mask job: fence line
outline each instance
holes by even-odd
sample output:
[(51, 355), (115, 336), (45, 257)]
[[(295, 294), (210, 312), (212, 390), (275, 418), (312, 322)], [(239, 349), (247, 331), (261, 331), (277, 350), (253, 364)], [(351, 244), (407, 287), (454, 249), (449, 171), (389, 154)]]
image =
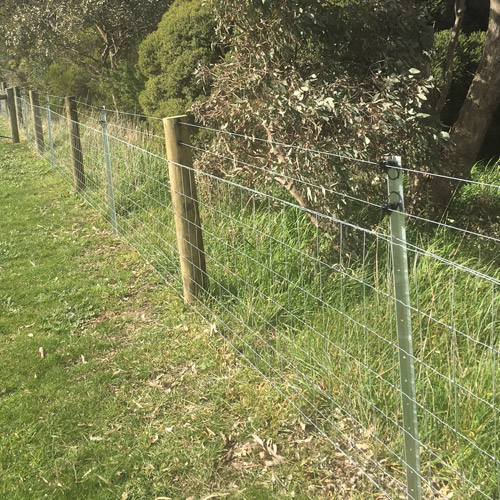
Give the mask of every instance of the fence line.
[[(148, 125), (149, 116), (101, 109), (74, 100), (81, 109), (78, 120), (68, 119), (65, 107), (51, 101), (58, 97), (46, 95), (45, 104), (29, 102), (23, 95), (17, 97), (17, 108), (23, 110), (25, 137), (38, 147), (33, 111), (39, 112), (48, 143), (39, 153), (71, 185), (71, 125), (78, 124), (80, 140), (77, 150), (83, 157), (86, 183), (80, 194), (152, 265), (164, 281), (182, 297), (184, 276), (180, 265), (179, 244), (186, 246), (184, 260), (209, 278), (204, 293), (195, 297), (194, 310), (280, 393), (312, 427), (359, 472), (358, 490), (365, 495), (375, 492), (387, 498), (471, 498), (500, 498), (500, 468), (498, 424), (499, 411), (497, 356), (499, 349), (498, 310), (500, 278), (496, 237), (403, 211), (392, 187), (386, 204), (364, 199), (357, 193), (338, 190), (214, 151), (203, 144), (184, 141), (177, 145), (195, 154), (195, 166), (166, 157), (164, 138)], [(438, 242), (442, 248), (426, 247), (422, 234), (412, 232), (413, 242), (389, 229), (387, 221), (379, 221), (375, 229), (336, 216), (320, 204), (302, 207), (282, 185), (247, 177), (237, 170), (226, 176), (202, 168), (205, 153), (215, 162), (230, 162), (250, 171), (294, 182), (324, 196), (332, 195), (378, 212), (385, 207), (392, 223), (396, 217), (437, 225), (444, 235)], [(379, 167), (380, 163), (254, 137), (181, 121), (187, 127), (327, 157), (329, 161), (346, 160)], [(199, 241), (177, 234), (174, 217), (203, 231), (206, 272), (191, 252), (199, 248)], [(173, 196), (198, 205), (202, 222), (194, 222), (172, 205)], [(489, 258), (460, 253), (465, 238), (482, 238)], [(403, 298), (393, 284), (401, 274), (400, 269), (408, 269), (408, 292)], [(402, 314), (414, 325), (406, 334), (411, 344), (404, 345), (398, 328)], [(191, 174), (173, 189), (169, 165)], [(498, 189), (497, 184), (446, 177), (482, 189)], [(408, 430), (404, 403), (413, 407), (413, 428)], [(390, 249), (408, 257), (409, 264), (394, 262)], [(390, 164), (401, 175), (407, 172), (435, 175)], [(185, 194), (197, 184), (198, 196)], [(400, 371), (406, 362), (414, 365), (414, 369)], [(138, 122), (123, 121), (126, 117), (139, 118)], [(413, 383), (413, 392), (403, 386)]]

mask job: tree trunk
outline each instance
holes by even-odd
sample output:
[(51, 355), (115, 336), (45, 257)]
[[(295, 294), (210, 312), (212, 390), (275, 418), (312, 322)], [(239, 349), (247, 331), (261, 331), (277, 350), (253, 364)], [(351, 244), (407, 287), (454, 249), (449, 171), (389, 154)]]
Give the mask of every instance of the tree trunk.
[[(451, 144), (444, 154), (442, 160), (445, 173), (462, 178), (467, 178), (476, 159), (493, 116), (500, 103), (500, 0), (490, 0), (490, 10), (488, 30), (481, 60), (472, 83), (458, 117), (452, 128), (450, 135)], [(433, 190), (441, 202), (441, 206), (448, 203), (457, 184), (443, 180), (433, 179)]]

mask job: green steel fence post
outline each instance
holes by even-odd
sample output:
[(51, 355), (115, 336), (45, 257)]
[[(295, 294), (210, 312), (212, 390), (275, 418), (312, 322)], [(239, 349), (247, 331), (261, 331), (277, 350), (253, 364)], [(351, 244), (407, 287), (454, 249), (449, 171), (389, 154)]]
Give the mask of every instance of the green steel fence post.
[(392, 157), (387, 160), (388, 172), (388, 189), (390, 209), (391, 243), (396, 309), (396, 315), (402, 407), (406, 471), (408, 498), (412, 500), (421, 500), (422, 494), (416, 396), (412, 334), (410, 304), (409, 279), (406, 239), (404, 204), (403, 176), (400, 157)]
[(107, 188), (110, 220), (113, 230), (113, 234), (117, 235), (118, 233), (115, 204), (113, 182), (110, 153), (109, 140), (107, 125), (106, 107), (101, 107), (101, 121), (104, 152), (107, 181)]

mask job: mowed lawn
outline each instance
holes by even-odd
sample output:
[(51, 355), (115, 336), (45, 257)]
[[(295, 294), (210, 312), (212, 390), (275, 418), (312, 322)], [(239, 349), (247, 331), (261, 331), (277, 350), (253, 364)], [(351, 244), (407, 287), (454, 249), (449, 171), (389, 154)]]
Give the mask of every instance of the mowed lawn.
[[(82, 499), (339, 498), (353, 498), (352, 487), (360, 486), (361, 475), (322, 437), (312, 433), (310, 428), (272, 386), (242, 362), (209, 325), (190, 309), (120, 237), (113, 237), (108, 227), (43, 160), (38, 159), (25, 144), (17, 145), (0, 138), (0, 499)], [(0, 134), (8, 136), (8, 129), (1, 127)], [(372, 498), (368, 491), (360, 498)]]

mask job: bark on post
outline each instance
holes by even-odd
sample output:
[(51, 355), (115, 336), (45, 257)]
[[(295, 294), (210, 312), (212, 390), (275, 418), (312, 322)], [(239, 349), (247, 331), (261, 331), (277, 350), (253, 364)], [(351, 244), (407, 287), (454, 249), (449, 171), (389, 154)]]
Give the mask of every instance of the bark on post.
[(74, 97), (66, 97), (65, 100), (68, 125), (68, 131), (70, 140), (74, 187), (77, 192), (82, 191), (85, 187), (85, 179), (83, 157), (81, 142), (80, 137), (77, 107)]
[(193, 167), (191, 149), (184, 144), (189, 144), (189, 128), (181, 122), (187, 121), (186, 115), (163, 119), (167, 154), (169, 162), (169, 176), (176, 231), (177, 243), (179, 252), (185, 303), (191, 304), (195, 303), (197, 298), (207, 285), (207, 279), (205, 257), (194, 172)]
[(29, 92), (30, 101), (31, 105), (33, 122), (34, 126), (35, 140), (37, 145), (37, 149), (40, 155), (43, 155), (45, 150), (43, 130), (41, 116), (39, 99), (38, 92), (31, 90)]
[(9, 115), (11, 127), (12, 139), (14, 143), (20, 143), (18, 126), (16, 109), (15, 100), (15, 92), (13, 88), (8, 88), (6, 92), (7, 94), (7, 108), (9, 112)]

